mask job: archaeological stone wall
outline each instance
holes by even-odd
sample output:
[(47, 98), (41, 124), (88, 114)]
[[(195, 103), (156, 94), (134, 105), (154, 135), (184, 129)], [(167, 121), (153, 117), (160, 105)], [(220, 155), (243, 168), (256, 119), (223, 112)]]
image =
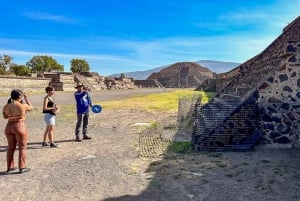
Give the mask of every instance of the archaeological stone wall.
[(18, 77), (4, 76), (0, 76), (0, 91), (5, 92), (9, 92), (13, 89), (19, 89), (25, 91), (35, 92), (44, 91), (44, 89), (50, 84), (48, 83), (52, 80), (49, 78), (40, 78)]
[(55, 88), (56, 91), (74, 91), (75, 82), (74, 79), (74, 75), (71, 73), (43, 73), (44, 77), (52, 79), (51, 80), (49, 84), (50, 85)]
[(134, 83), (137, 87), (142, 88), (142, 87), (145, 88), (164, 88), (162, 84), (161, 85), (157, 79), (151, 79), (149, 80), (134, 80)]
[[(257, 142), (259, 136), (260, 143), (277, 147), (296, 147), (300, 148), (300, 49), (300, 16), (284, 29), (283, 33), (260, 54), (254, 57), (241, 65), (233, 71), (227, 85), (219, 92), (215, 98), (206, 105), (204, 109), (196, 111), (197, 115), (196, 124), (194, 131), (195, 146), (204, 149), (210, 146), (210, 150), (219, 150), (225, 147), (244, 150), (253, 147)], [(223, 113), (214, 113), (213, 118), (206, 118), (205, 116), (209, 117), (210, 112), (203, 113), (205, 108), (216, 111), (221, 111), (216, 108), (220, 102), (224, 105), (231, 105), (235, 107), (228, 109), (227, 107)], [(246, 104), (252, 104), (255, 109), (240, 111), (239, 108)], [(235, 133), (233, 129), (247, 124), (254, 129), (248, 129), (244, 128)], [(242, 133), (243, 137), (237, 142), (232, 140), (241, 135)], [(207, 130), (202, 131), (203, 124)], [(240, 118), (231, 120), (235, 116)], [(253, 125), (249, 123), (255, 119)], [(213, 123), (209, 120), (213, 119)], [(229, 79), (225, 77), (222, 79)], [(254, 110), (258, 112), (253, 113)]]
[(2, 92), (6, 92), (16, 88), (26, 91), (43, 92), (47, 86), (51, 86), (55, 88), (56, 91), (74, 91), (74, 88), (77, 83), (83, 83), (86, 89), (94, 91), (106, 90), (125, 89), (132, 89), (136, 87), (132, 79), (124, 78), (117, 78), (100, 76), (98, 73), (92, 72), (73, 73), (69, 72), (44, 72), (46, 73), (32, 75), (31, 77), (4, 76), (0, 76), (0, 89)]
[(266, 143), (276, 143), (285, 144), (290, 146), (294, 145), (299, 146), (300, 132), (300, 41), (298, 42), (290, 42), (285, 49), (286, 51), (286, 55), (284, 60), (286, 60), (285, 64), (260, 85), (258, 89), (259, 93), (258, 104), (260, 108), (260, 112), (262, 127), (264, 131)]
[[(263, 81), (267, 79), (278, 69), (285, 65), (285, 62), (282, 57), (286, 56), (286, 48), (288, 43), (292, 41), (300, 41), (300, 16), (289, 25), (284, 29), (283, 33), (268, 46), (263, 52), (256, 56), (250, 59), (236, 68), (239, 70), (234, 70), (235, 75), (231, 76), (228, 76), (229, 82), (219, 93), (217, 96), (220, 97), (224, 94), (226, 95), (230, 94), (234, 97), (242, 97), (252, 89), (253, 89), (257, 86)], [(226, 82), (226, 79), (223, 81)]]

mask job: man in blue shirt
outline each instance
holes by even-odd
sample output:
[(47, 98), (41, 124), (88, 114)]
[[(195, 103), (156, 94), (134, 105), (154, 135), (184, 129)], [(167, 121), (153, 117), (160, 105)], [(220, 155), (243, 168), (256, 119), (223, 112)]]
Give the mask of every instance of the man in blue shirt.
[(75, 88), (78, 90), (74, 93), (74, 94), (76, 102), (77, 112), (77, 121), (75, 131), (76, 140), (74, 141), (81, 142), (80, 135), (80, 130), (82, 121), (83, 123), (83, 131), (82, 129), (83, 136), (83, 140), (88, 140), (92, 138), (87, 135), (87, 129), (89, 117), (89, 107), (92, 107), (92, 102), (90, 97), (87, 91), (85, 90), (84, 89), (84, 85), (80, 83), (79, 82)]

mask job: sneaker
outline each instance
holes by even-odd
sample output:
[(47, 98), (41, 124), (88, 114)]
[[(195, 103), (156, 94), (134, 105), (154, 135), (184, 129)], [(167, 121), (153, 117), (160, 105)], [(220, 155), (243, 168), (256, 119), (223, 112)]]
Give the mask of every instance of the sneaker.
[(90, 140), (92, 138), (86, 135), (84, 135), (83, 138), (83, 140)]
[(55, 143), (51, 143), (50, 146), (50, 148), (58, 148), (58, 145)]
[(51, 145), (47, 142), (44, 142), (43, 141), (42, 146), (48, 146)]
[(30, 168), (20, 168), (19, 173), (20, 174), (22, 174), (30, 171)]
[(80, 138), (76, 138), (75, 141), (77, 142), (81, 142), (81, 139)]
[(14, 171), (18, 169), (15, 167), (11, 168), (8, 168), (6, 172), (9, 173)]

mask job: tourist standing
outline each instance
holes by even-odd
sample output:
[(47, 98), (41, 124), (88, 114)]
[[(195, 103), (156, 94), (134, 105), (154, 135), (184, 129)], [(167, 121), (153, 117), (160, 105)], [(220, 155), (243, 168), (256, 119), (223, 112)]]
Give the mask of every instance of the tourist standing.
[[(7, 174), (17, 169), (17, 168), (14, 164), (14, 153), (16, 149), (17, 143), (19, 150), (18, 166), (20, 174), (30, 171), (30, 168), (27, 168), (26, 165), (27, 153), (26, 155), (28, 136), (28, 132), (25, 123), (25, 118), (26, 112), (32, 110), (32, 106), (29, 100), (27, 95), (20, 90), (15, 89), (11, 91), (11, 97), (8, 102), (3, 108), (2, 112), (4, 119), (8, 119), (5, 129), (5, 134), (8, 142), (7, 155)], [(23, 103), (22, 98), (24, 97), (26, 103)]]
[[(54, 88), (49, 86), (45, 88), (47, 95), (44, 97), (43, 106), (44, 119), (46, 123), (46, 129), (44, 133), (42, 146), (49, 146), (52, 148), (56, 148), (58, 147), (56, 143), (54, 142), (53, 137), (54, 129), (56, 121), (56, 114), (59, 110), (59, 109), (55, 102), (53, 97), (54, 93)], [(47, 142), (49, 139), (50, 144)]]
[(88, 140), (92, 138), (90, 137), (89, 137), (87, 132), (89, 116), (89, 107), (92, 107), (92, 103), (91, 98), (88, 93), (84, 88), (84, 85), (80, 83), (79, 82), (75, 88), (78, 90), (74, 93), (74, 94), (76, 102), (77, 114), (77, 121), (75, 131), (75, 141), (79, 142), (81, 141), (80, 136), (81, 125), (83, 122), (83, 127), (82, 132), (83, 136), (82, 140)]

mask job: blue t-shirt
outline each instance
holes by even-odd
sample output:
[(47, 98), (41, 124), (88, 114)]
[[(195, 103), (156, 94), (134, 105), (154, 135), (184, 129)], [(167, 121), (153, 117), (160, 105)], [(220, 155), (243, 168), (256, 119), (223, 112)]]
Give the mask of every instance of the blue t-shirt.
[(81, 114), (85, 113), (89, 113), (89, 106), (93, 106), (92, 105), (91, 99), (89, 95), (86, 91), (79, 92), (81, 91), (78, 91), (74, 93), (75, 98), (76, 102), (77, 109), (77, 113)]

